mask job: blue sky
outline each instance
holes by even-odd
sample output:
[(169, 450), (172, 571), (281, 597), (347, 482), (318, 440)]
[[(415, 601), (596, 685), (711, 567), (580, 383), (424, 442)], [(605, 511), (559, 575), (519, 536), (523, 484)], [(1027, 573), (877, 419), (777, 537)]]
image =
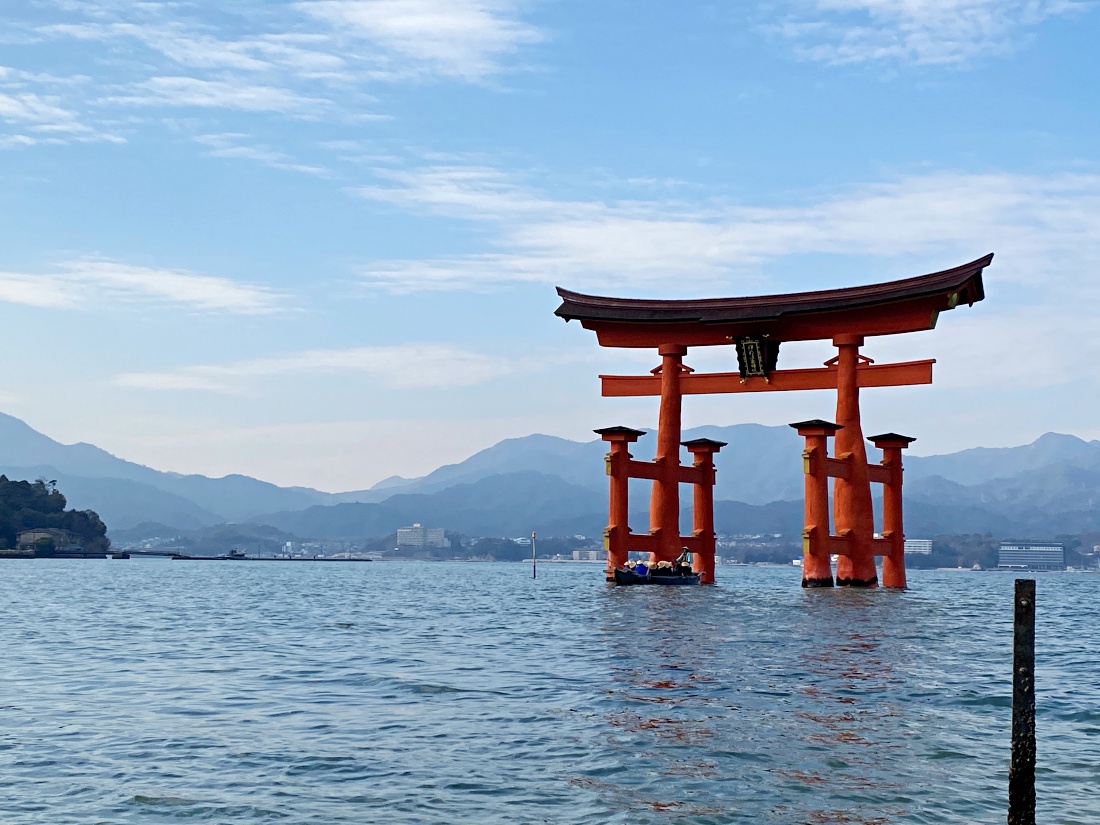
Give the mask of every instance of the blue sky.
[[(328, 490), (359, 489), (392, 474), (415, 476), (505, 438), (539, 432), (588, 439), (594, 426), (654, 426), (654, 401), (599, 398), (597, 373), (640, 373), (657, 363), (651, 352), (600, 350), (591, 334), (553, 317), (556, 286), (623, 296), (718, 296), (824, 288), (917, 275), (995, 253), (984, 303), (945, 314), (934, 333), (870, 340), (865, 352), (879, 361), (937, 357), (936, 385), (864, 393), (865, 428), (914, 434), (918, 453), (1024, 443), (1051, 429), (1095, 439), (1100, 353), (1095, 320), (1100, 292), (1100, 8), (1086, 0), (778, 0), (580, 3), (567, 0), (330, 0), (211, 2), (8, 0), (0, 29), (0, 320), (7, 334), (0, 408), (63, 442), (86, 441), (159, 469), (219, 475), (235, 472)], [(830, 393), (689, 398), (685, 424), (785, 423), (834, 413)], [(831, 355), (819, 345), (787, 345), (780, 366), (811, 366)], [(696, 369), (731, 369), (731, 352), (698, 350), (687, 359)]]

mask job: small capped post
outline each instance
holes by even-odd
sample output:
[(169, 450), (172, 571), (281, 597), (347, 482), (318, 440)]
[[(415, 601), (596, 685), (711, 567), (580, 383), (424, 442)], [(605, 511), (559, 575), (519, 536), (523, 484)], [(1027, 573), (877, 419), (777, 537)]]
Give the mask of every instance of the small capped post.
[(883, 556), (882, 569), (882, 583), (884, 587), (902, 589), (907, 587), (904, 553), (904, 529), (902, 488), (903, 476), (902, 451), (917, 439), (891, 432), (869, 437), (871, 442), (883, 453), (881, 465), (887, 469), (887, 478), (883, 483), (883, 524), (882, 537), (890, 542), (890, 554)]
[(629, 465), (631, 458), (628, 446), (645, 435), (645, 431), (619, 426), (594, 430), (610, 447), (605, 459), (606, 471), (609, 478), (609, 521), (604, 533), (604, 546), (608, 554), (606, 575), (607, 581), (614, 581), (614, 568), (625, 566), (629, 550), (627, 543), (630, 532), (628, 521), (629, 505)]
[(834, 587), (829, 548), (831, 522), (829, 501), (828, 440), (843, 428), (838, 424), (820, 419), (813, 419), (789, 424), (806, 440), (803, 455), (805, 482), (805, 514), (803, 536), (802, 586), (807, 588)]
[(716, 480), (716, 471), (714, 467), (714, 456), (728, 443), (699, 437), (682, 443), (693, 456), (693, 466), (697, 473), (693, 489), (693, 536), (699, 541), (692, 558), (693, 572), (699, 573), (701, 584), (712, 584), (715, 580), (716, 535), (714, 527), (714, 487)]

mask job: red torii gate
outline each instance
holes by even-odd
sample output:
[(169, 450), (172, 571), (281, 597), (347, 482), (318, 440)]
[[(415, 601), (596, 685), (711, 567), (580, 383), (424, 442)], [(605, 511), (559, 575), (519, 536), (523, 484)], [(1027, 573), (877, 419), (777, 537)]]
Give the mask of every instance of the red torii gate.
[[(647, 376), (600, 376), (603, 396), (660, 396), (656, 458), (651, 462), (634, 461), (627, 450), (644, 432), (619, 426), (595, 431), (611, 444), (607, 462), (610, 485), (609, 525), (605, 533), (609, 579), (614, 568), (625, 564), (629, 550), (649, 551), (655, 560), (674, 560), (685, 546), (693, 551), (694, 565), (704, 583), (714, 581), (713, 456), (725, 444), (704, 439), (683, 443), (694, 456), (693, 467), (680, 466), (682, 395), (826, 389), (837, 389), (836, 423), (815, 420), (792, 424), (805, 439), (806, 507), (803, 571), (803, 587), (833, 586), (829, 555), (838, 554), (836, 585), (877, 586), (876, 554), (883, 557), (883, 585), (905, 588), (901, 486), (901, 450), (915, 439), (889, 432), (871, 439), (884, 454), (881, 464), (869, 465), (860, 421), (859, 388), (932, 383), (932, 360), (877, 365), (859, 352), (867, 337), (934, 329), (940, 312), (984, 299), (982, 272), (992, 261), (992, 254), (962, 266), (910, 279), (843, 289), (753, 297), (694, 300), (625, 299), (585, 295), (558, 288), (562, 303), (554, 314), (594, 331), (601, 346), (656, 349), (662, 363)], [(830, 339), (838, 354), (821, 368), (782, 370), (775, 368), (781, 342)], [(699, 374), (682, 364), (690, 346), (736, 346), (739, 372)], [(629, 477), (653, 480), (649, 534), (631, 534), (627, 521)], [(679, 483), (694, 484), (693, 536), (679, 535)], [(884, 484), (884, 526), (878, 538), (874, 526), (870, 483)], [(829, 528), (828, 478), (834, 478), (833, 515), (836, 533)], [(834, 455), (829, 458), (826, 440), (834, 438)]]

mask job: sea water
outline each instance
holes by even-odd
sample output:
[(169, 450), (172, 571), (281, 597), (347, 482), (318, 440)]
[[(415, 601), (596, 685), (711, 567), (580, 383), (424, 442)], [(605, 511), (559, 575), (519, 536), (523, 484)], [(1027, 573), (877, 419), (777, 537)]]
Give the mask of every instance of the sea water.
[[(544, 564), (533, 580), (529, 564), (208, 562), (15, 560), (0, 566), (0, 822), (5, 823), (675, 823), (1002, 823), (1005, 818), (1010, 733), (1013, 576), (1001, 573), (911, 571), (908, 591), (801, 590), (797, 568), (719, 568), (720, 585), (712, 588), (607, 587), (598, 565)], [(1100, 823), (1100, 575), (1048, 574), (1037, 576), (1038, 822), (1084, 825)]]

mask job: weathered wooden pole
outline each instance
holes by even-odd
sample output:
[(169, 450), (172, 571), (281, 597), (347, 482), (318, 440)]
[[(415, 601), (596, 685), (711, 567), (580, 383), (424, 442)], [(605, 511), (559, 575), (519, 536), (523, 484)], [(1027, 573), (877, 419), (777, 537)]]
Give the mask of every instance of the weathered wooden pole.
[(536, 544), (536, 534), (533, 530), (531, 534), (532, 560), (532, 572), (533, 578), (537, 578), (537, 567)]
[(1035, 793), (1036, 742), (1035, 731), (1035, 688), (1034, 665), (1035, 630), (1035, 580), (1018, 579), (1015, 583), (1011, 757), (1009, 776), (1009, 807), (1007, 820), (1009, 825), (1035, 825), (1036, 798)]

